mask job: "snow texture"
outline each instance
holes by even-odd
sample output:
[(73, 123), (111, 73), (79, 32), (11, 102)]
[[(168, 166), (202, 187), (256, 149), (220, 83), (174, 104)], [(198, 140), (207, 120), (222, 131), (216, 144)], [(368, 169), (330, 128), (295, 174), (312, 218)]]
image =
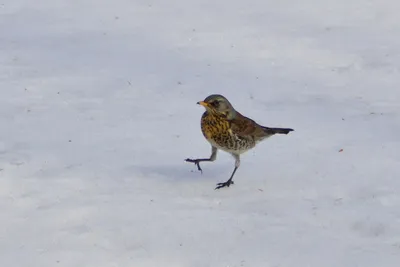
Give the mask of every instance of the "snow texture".
[[(5, 267), (120, 267), (208, 267), (358, 267), (398, 267), (400, 262), (400, 40), (399, 0), (284, 0), (280, 1), (264, 0), (113, 0), (3, 0), (0, 4), (0, 264)], [(201, 134), (199, 122), (204, 109), (195, 103), (214, 93), (224, 94), (238, 111), (265, 126), (295, 128), (289, 135), (271, 137), (244, 155), (233, 186), (214, 191), (215, 183), (227, 180), (235, 165), (231, 155), (221, 152), (215, 162), (202, 164), (203, 174), (183, 159), (210, 156), (210, 146)]]

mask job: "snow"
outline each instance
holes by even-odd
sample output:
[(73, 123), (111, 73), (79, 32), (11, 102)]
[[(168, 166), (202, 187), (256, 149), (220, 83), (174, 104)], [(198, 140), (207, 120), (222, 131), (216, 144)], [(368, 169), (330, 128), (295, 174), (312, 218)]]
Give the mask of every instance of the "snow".
[[(164, 266), (219, 267), (226, 266), (395, 267), (400, 263), (400, 39), (399, 2), (394, 0), (330, 0), (324, 1), (212, 0), (135, 0), (69, 0), (5, 0), (0, 3), (0, 126), (0, 266), (14, 267), (73, 266)], [(201, 134), (199, 123), (203, 108), (194, 103), (213, 93), (223, 94), (243, 114), (266, 126), (295, 128), (289, 135), (271, 137), (243, 156), (232, 187), (214, 191), (215, 183), (227, 180), (235, 165), (231, 155), (221, 152), (215, 162), (202, 164), (203, 174), (183, 159), (210, 156), (210, 147)]]

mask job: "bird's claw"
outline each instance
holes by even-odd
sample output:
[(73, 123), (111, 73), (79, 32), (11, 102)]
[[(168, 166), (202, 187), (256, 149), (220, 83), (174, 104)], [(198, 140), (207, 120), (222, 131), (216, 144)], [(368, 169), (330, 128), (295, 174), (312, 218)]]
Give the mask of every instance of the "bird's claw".
[(228, 180), (228, 181), (220, 183), (217, 183), (217, 188), (216, 186), (215, 190), (225, 187), (228, 187), (233, 184), (235, 183), (231, 180)]
[(188, 162), (193, 163), (197, 166), (198, 170), (202, 173), (202, 170), (199, 163), (200, 163), (200, 161), (195, 159), (190, 159), (188, 158), (184, 161)]

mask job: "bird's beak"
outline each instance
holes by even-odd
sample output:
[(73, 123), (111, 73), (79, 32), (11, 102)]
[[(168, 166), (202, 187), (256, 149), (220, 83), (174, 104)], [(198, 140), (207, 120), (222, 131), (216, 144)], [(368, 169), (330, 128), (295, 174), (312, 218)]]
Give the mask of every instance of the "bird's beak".
[(209, 104), (203, 101), (200, 101), (196, 103), (200, 105), (201, 105), (205, 107), (207, 107)]

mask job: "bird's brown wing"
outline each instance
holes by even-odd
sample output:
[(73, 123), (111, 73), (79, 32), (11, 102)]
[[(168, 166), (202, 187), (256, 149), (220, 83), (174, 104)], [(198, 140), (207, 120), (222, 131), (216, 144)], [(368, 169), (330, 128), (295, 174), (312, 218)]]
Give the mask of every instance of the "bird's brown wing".
[(244, 116), (239, 113), (237, 113), (234, 119), (230, 120), (232, 132), (240, 136), (246, 137), (249, 136), (261, 137), (266, 135), (263, 129), (263, 128), (254, 121), (251, 119)]

